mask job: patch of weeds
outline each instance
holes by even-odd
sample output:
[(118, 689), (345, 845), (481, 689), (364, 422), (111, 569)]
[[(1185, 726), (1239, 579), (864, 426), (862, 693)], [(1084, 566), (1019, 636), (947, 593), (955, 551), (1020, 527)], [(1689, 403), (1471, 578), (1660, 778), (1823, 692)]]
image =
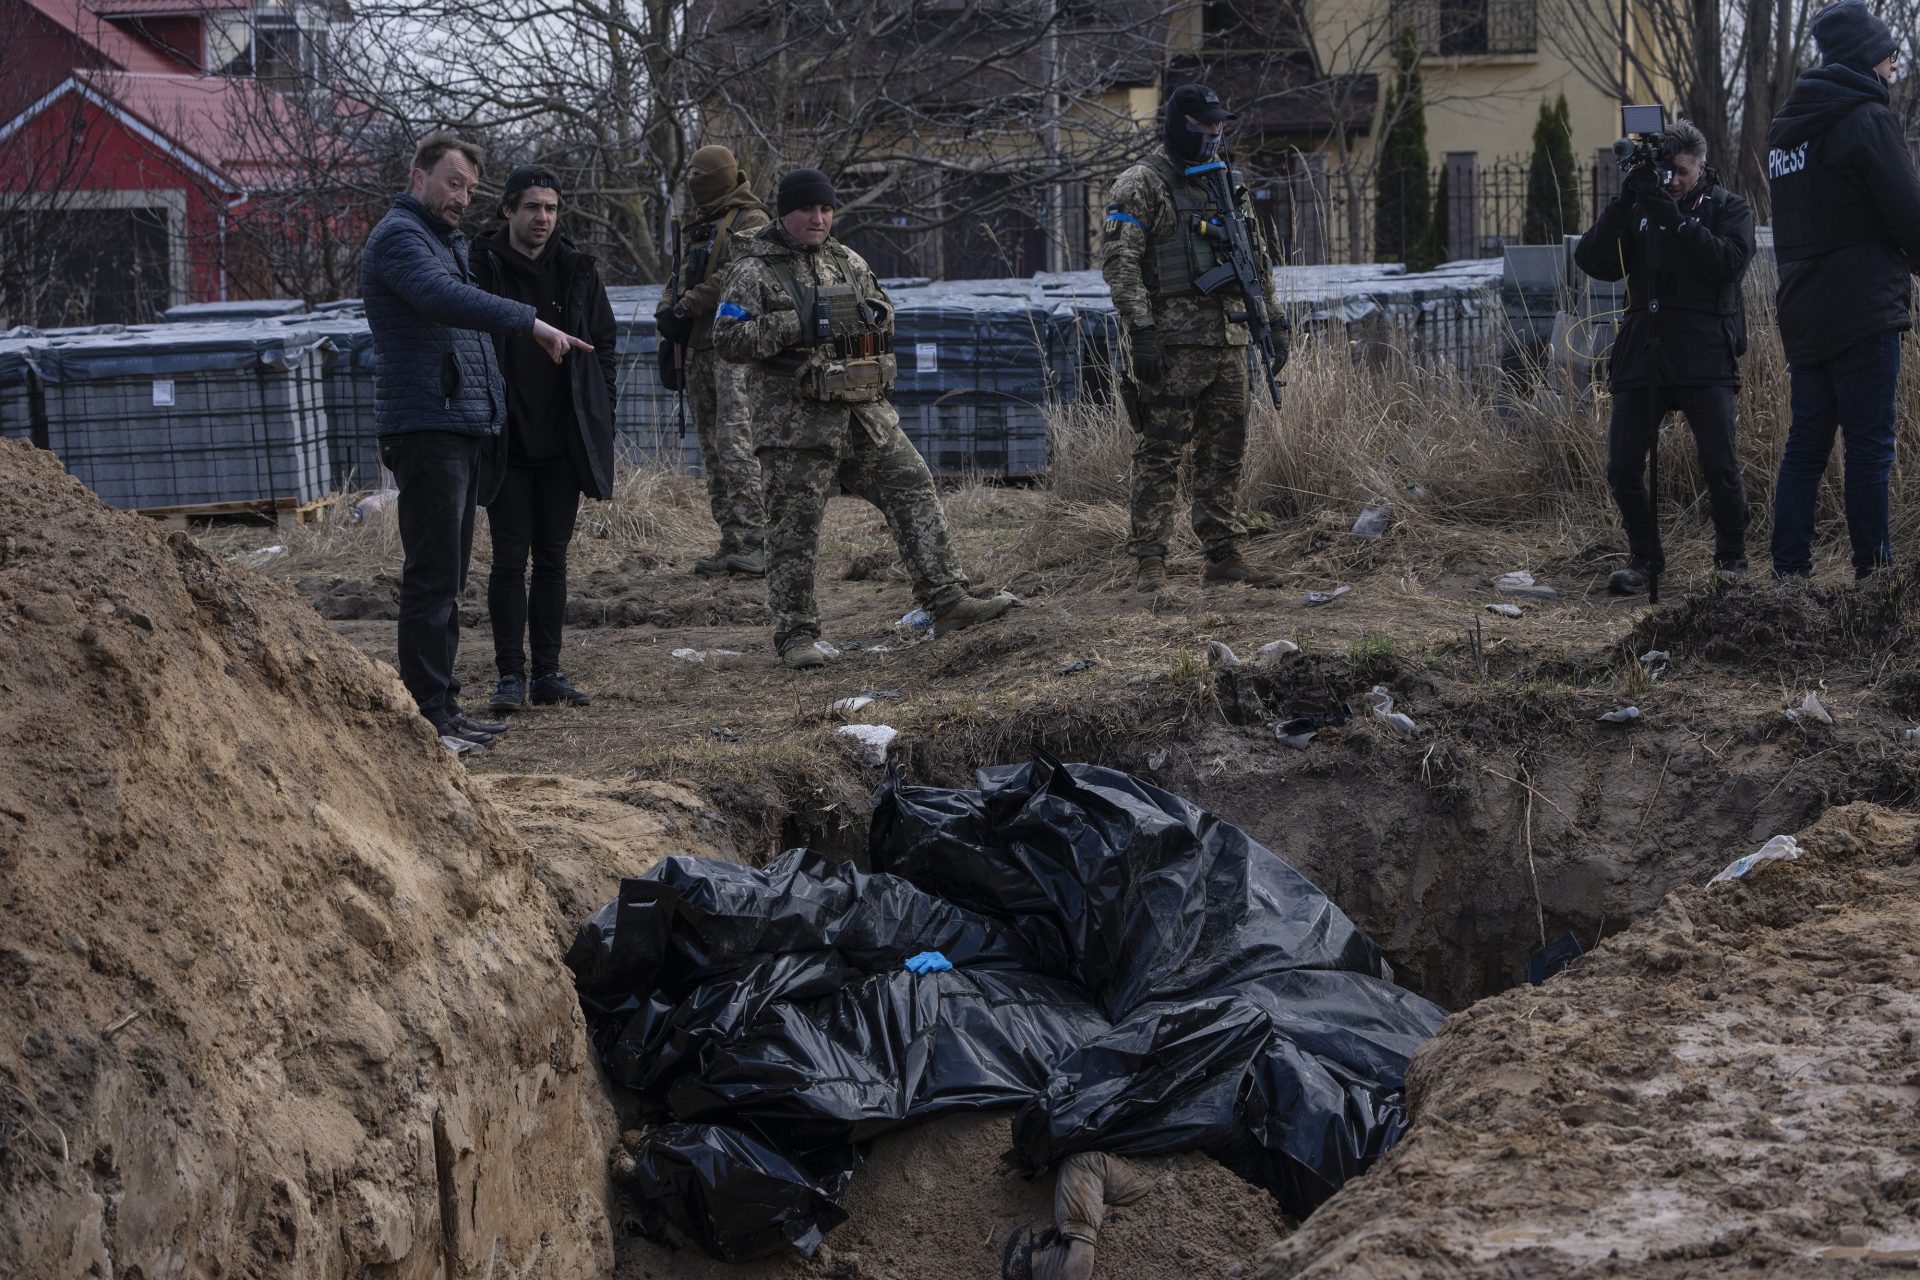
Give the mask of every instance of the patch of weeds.
[(1169, 670), (1169, 680), (1177, 688), (1195, 687), (1204, 684), (1208, 677), (1207, 665), (1194, 651), (1182, 646)]

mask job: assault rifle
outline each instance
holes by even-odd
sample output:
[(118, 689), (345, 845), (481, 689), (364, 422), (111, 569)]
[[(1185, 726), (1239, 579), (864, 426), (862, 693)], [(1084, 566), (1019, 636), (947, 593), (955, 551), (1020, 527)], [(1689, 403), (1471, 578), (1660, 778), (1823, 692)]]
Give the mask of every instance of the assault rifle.
[(1184, 169), (1184, 176), (1202, 182), (1220, 213), (1219, 219), (1205, 221), (1199, 231), (1208, 238), (1222, 241), (1228, 260), (1202, 274), (1195, 283), (1201, 294), (1209, 296), (1231, 285), (1238, 285), (1247, 309), (1228, 313), (1228, 319), (1245, 323), (1264, 364), (1265, 378), (1274, 407), (1280, 407), (1279, 388), (1287, 384), (1278, 375), (1281, 362), (1275, 337), (1276, 324), (1284, 331), (1291, 325), (1285, 316), (1269, 317), (1266, 302), (1269, 277), (1254, 250), (1247, 222), (1242, 218), (1232, 188), (1231, 173), (1224, 161), (1215, 160)]

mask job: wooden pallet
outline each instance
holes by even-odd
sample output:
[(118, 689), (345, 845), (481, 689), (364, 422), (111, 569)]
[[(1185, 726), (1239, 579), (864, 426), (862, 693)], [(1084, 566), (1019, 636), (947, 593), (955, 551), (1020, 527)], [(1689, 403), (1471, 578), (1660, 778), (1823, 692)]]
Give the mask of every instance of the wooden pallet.
[(303, 503), (288, 499), (271, 499), (135, 509), (133, 513), (164, 521), (169, 527), (186, 528), (192, 521), (234, 516), (254, 516), (270, 518), (277, 523), (290, 514), (298, 524), (308, 524), (320, 520), (329, 508), (340, 500), (340, 494), (330, 494), (321, 498)]

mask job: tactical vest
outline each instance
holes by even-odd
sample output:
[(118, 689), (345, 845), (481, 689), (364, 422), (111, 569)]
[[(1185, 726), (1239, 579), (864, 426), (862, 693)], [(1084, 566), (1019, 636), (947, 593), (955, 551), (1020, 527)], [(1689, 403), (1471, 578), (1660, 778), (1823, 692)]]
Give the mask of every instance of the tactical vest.
[(731, 228), (741, 214), (751, 208), (766, 212), (764, 206), (756, 203), (737, 206), (727, 211), (723, 216), (694, 225), (686, 229), (686, 251), (679, 276), (676, 300), (706, 281), (724, 268), (730, 258), (732, 237)]
[[(1150, 155), (1144, 163), (1165, 183), (1175, 212), (1175, 225), (1170, 233), (1153, 238), (1143, 262), (1145, 281), (1153, 295), (1163, 299), (1206, 295), (1198, 281), (1225, 266), (1231, 272), (1226, 235), (1222, 226), (1223, 212), (1214, 207), (1205, 189), (1187, 179), (1181, 169), (1162, 155)], [(1239, 176), (1229, 172), (1229, 191), (1236, 189)]]
[[(819, 402), (848, 404), (865, 403), (881, 399), (895, 384), (897, 365), (891, 350), (891, 336), (854, 284), (818, 285), (802, 279), (791, 259), (768, 259), (768, 265), (794, 303), (801, 327), (801, 340), (766, 362), (768, 368), (793, 375), (799, 395)], [(851, 275), (850, 260), (843, 249), (836, 245), (822, 251), (834, 254), (844, 274)]]

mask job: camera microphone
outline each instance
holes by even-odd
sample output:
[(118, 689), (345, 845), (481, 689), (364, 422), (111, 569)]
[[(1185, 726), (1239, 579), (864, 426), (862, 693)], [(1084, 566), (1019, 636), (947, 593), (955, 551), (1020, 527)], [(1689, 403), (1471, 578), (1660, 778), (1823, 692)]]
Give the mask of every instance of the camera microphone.
[(1633, 153), (1636, 144), (1630, 138), (1617, 138), (1612, 145), (1612, 150), (1616, 158), (1623, 161)]

